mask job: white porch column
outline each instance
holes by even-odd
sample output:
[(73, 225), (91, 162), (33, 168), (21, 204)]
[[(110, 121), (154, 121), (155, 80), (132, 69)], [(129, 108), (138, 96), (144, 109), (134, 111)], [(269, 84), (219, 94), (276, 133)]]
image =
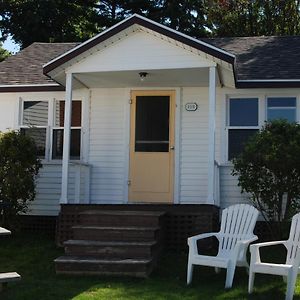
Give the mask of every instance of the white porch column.
[(216, 67), (209, 67), (209, 120), (208, 135), (209, 133), (208, 142), (209, 142), (208, 149), (208, 185), (207, 204), (215, 204), (215, 165), (214, 167), (215, 161), (215, 123), (216, 115), (215, 117), (216, 111)]
[(72, 100), (72, 77), (73, 77), (71, 73), (66, 73), (66, 93), (65, 104), (64, 121), (64, 125), (63, 148), (62, 171), (61, 197), (60, 202), (62, 204), (68, 204), (68, 180), (69, 170), (70, 150), (70, 146), (71, 126), (71, 122)]

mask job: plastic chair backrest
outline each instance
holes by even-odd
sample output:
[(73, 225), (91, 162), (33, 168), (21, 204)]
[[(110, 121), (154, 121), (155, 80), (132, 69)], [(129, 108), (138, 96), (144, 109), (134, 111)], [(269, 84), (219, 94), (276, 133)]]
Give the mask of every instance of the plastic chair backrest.
[(299, 251), (298, 248), (300, 245), (300, 213), (297, 214), (293, 216), (291, 225), (289, 238), (287, 241), (287, 256), (286, 263), (289, 264), (293, 264), (293, 263), (298, 251)]
[(234, 248), (236, 244), (239, 240), (244, 240), (252, 238), (254, 236), (253, 232), (259, 212), (256, 208), (250, 205), (246, 204), (236, 204), (238, 205), (233, 205), (227, 208), (222, 211), (221, 228), (219, 234), (219, 247), (218, 256), (228, 256), (229, 254)]

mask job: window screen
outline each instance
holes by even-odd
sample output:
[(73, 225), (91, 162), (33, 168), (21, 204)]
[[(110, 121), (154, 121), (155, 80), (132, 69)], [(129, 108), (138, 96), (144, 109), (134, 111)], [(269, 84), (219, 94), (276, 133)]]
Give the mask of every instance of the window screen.
[[(245, 144), (251, 136), (255, 134), (258, 130), (259, 116), (259, 103), (258, 98), (230, 98), (229, 101), (229, 106), (228, 113), (229, 111), (228, 122), (228, 160), (231, 160), (239, 155), (243, 151)], [(257, 129), (252, 128), (257, 126)]]
[(48, 102), (46, 101), (24, 101), (23, 104), (23, 114), (22, 125), (27, 126), (47, 126), (48, 124)]
[[(53, 132), (52, 156), (52, 159), (62, 159), (63, 149), (63, 138), (64, 130), (62, 129), (54, 129)], [(80, 159), (80, 155), (81, 135), (81, 130), (79, 129), (71, 129), (70, 153), (70, 159)]]
[(252, 136), (259, 131), (256, 129), (245, 129), (247, 130), (241, 129), (229, 129), (228, 136), (228, 160), (230, 160), (238, 156), (243, 150), (245, 145), (251, 136)]
[(45, 158), (46, 140), (46, 128), (21, 128), (21, 133), (22, 133), (31, 137), (35, 142), (37, 149), (37, 154), (39, 158)]
[(136, 96), (136, 120), (135, 129), (135, 152), (169, 152), (169, 116), (170, 96)]

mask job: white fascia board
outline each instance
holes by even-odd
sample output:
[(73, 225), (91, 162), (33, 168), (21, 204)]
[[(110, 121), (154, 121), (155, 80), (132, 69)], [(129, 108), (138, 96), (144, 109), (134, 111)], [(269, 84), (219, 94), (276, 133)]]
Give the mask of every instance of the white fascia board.
[(109, 28), (100, 33), (88, 40), (82, 43), (66, 52), (45, 64), (44, 63), (43, 68), (49, 65), (70, 53), (78, 49), (94, 40), (112, 30), (127, 21), (134, 17), (136, 17), (146, 21), (162, 28), (171, 32), (175, 33), (192, 41), (205, 46), (219, 52), (232, 57), (233, 58), (235, 58), (235, 55), (224, 50), (211, 45), (202, 41), (189, 36), (166, 26), (158, 23), (149, 19), (138, 14), (133, 14), (133, 15), (123, 20)]
[(205, 46), (212, 49), (234, 58), (236, 57), (235, 55), (224, 50), (216, 47), (212, 45), (197, 39), (183, 33), (181, 33), (181, 32), (166, 26), (151, 20), (138, 14), (135, 14), (130, 17), (130, 18), (134, 16), (144, 20), (155, 25), (160, 27), (164, 29), (177, 34), (188, 39), (197, 43)]
[(32, 87), (47, 86), (61, 86), (58, 84), (54, 83), (50, 83), (48, 84), (12, 84), (4, 85), (0, 85), (0, 88), (13, 87)]
[(134, 17), (135, 15), (135, 14), (131, 16), (106, 29), (100, 33), (91, 38), (66, 52), (48, 62), (42, 66), (43, 68), (47, 66), (57, 60), (58, 60), (68, 54), (87, 44), (101, 36), (110, 31), (116, 27), (120, 25), (126, 21)]
[(259, 79), (255, 80), (257, 79), (254, 79), (250, 80), (237, 80), (237, 82), (300, 82), (300, 79)]

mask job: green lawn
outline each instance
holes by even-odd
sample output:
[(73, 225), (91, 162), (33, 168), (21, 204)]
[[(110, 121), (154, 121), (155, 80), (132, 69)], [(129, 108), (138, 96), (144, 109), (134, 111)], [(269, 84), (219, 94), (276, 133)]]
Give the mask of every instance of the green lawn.
[[(235, 299), (284, 299), (285, 285), (280, 277), (257, 275), (254, 295), (248, 296), (247, 292), (247, 273), (243, 270), (237, 270), (233, 289), (224, 291), (225, 272), (216, 275), (211, 268), (196, 268), (192, 285), (188, 287), (185, 284), (185, 277), (186, 255), (167, 254), (163, 256), (158, 268), (149, 279), (133, 279), (98, 277), (82, 277), (60, 276), (55, 275), (53, 259), (62, 254), (62, 249), (57, 249), (51, 239), (38, 235), (20, 235), (1, 238), (0, 243), (0, 272), (16, 271), (22, 275), (22, 281), (10, 284), (0, 295), (0, 300), (63, 300), (72, 299), (76, 300), (109, 299), (132, 299), (147, 300), (154, 299), (158, 300), (163, 299)], [(300, 299), (300, 280), (297, 287), (295, 299)]]

